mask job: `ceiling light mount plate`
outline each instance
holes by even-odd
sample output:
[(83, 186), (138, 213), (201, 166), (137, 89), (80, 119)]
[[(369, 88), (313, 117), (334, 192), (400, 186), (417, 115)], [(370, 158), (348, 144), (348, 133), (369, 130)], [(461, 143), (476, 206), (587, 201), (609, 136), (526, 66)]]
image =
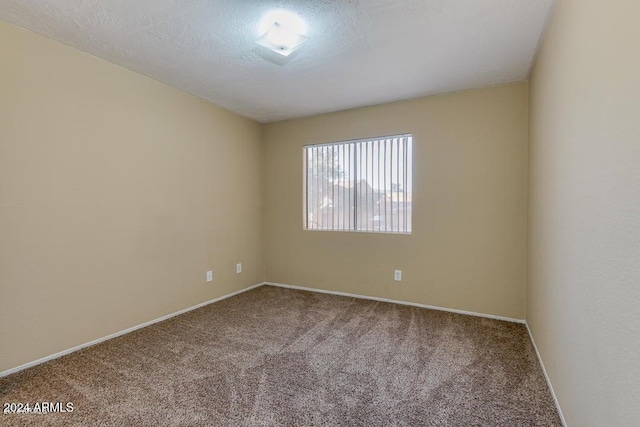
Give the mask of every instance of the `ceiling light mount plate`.
[(295, 51), (302, 45), (308, 41), (309, 37), (299, 33), (293, 29), (278, 22), (274, 22), (272, 26), (258, 39), (256, 41), (257, 44), (266, 48), (282, 56), (287, 57)]

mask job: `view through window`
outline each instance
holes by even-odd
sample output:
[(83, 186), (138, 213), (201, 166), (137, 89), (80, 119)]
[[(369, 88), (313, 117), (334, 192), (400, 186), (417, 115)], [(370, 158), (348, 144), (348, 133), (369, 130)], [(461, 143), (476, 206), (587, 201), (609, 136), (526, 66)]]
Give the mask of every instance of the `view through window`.
[(405, 134), (395, 136), (304, 146), (304, 155), (306, 188), (305, 207), (305, 228), (311, 230), (356, 231), (370, 232), (411, 233), (412, 183), (412, 135)]

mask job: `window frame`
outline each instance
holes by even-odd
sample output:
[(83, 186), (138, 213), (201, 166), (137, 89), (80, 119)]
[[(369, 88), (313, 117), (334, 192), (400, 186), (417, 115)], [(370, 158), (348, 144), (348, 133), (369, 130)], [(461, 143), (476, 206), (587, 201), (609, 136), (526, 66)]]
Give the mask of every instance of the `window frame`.
[[(357, 201), (353, 200), (356, 206), (353, 218), (353, 224), (352, 228), (346, 229), (338, 229), (308, 228), (309, 219), (308, 216), (309, 198), (308, 165), (309, 167), (308, 149), (322, 147), (348, 146), (360, 143), (365, 143), (405, 138), (409, 138), (409, 142), (405, 154), (407, 155), (406, 162), (403, 162), (403, 168), (405, 176), (405, 183), (410, 183), (410, 202), (404, 199), (403, 204), (406, 208), (407, 203), (413, 204), (413, 141), (414, 135), (410, 132), (395, 134), (330, 142), (304, 144), (302, 147), (302, 158), (303, 168), (302, 172), (303, 178), (302, 182), (303, 186), (302, 191), (303, 195), (302, 224), (303, 231), (362, 233), (403, 235), (408, 236), (413, 235), (413, 208), (408, 215), (409, 227), (405, 225), (405, 231), (358, 229), (357, 206)], [(355, 187), (353, 194), (356, 199), (359, 193)], [(354, 164), (358, 157), (362, 158), (360, 152), (360, 156), (354, 157)], [(391, 196), (391, 204), (393, 204), (393, 196)]]

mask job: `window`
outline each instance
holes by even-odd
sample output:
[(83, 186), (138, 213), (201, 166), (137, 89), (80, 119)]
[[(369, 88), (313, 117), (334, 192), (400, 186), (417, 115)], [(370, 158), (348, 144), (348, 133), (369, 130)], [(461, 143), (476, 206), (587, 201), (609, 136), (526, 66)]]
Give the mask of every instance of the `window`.
[(412, 184), (412, 136), (408, 134), (395, 136), (304, 146), (305, 183), (304, 220), (305, 229), (312, 230), (351, 231), (411, 234)]

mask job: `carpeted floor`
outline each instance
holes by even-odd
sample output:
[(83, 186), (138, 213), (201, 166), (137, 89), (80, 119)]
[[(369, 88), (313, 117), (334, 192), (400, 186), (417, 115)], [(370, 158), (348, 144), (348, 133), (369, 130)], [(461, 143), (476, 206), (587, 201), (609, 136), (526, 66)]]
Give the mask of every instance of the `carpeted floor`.
[(74, 412), (57, 414), (0, 415), (0, 425), (226, 426), (319, 425), (382, 426), (560, 426), (561, 424), (524, 325), (437, 311), (329, 295), (264, 286), (242, 294), (4, 378), (0, 378), (0, 402), (73, 402)]

